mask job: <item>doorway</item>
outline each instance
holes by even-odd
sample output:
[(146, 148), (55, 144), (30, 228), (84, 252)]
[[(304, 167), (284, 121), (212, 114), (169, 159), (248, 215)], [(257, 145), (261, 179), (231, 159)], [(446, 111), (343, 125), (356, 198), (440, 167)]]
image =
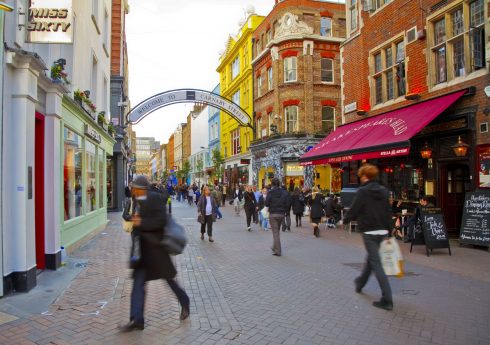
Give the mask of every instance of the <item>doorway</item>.
[(440, 193), (441, 197), (440, 204), (442, 208), (447, 229), (450, 237), (459, 237), (465, 194), (471, 188), (470, 173), (468, 165), (459, 163), (449, 164), (441, 167), (441, 178)]
[(36, 253), (36, 261), (37, 269), (45, 269), (45, 223), (44, 212), (45, 208), (44, 201), (44, 134), (45, 125), (43, 114), (36, 113), (35, 118), (35, 158), (34, 181), (35, 188), (34, 191), (35, 213), (35, 231)]

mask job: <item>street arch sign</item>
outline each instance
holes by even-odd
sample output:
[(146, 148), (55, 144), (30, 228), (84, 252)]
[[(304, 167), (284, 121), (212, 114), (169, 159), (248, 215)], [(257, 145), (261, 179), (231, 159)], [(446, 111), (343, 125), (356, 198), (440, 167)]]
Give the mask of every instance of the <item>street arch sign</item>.
[(174, 104), (181, 103), (204, 103), (222, 110), (238, 121), (243, 126), (253, 128), (250, 117), (240, 106), (217, 94), (207, 91), (195, 89), (176, 89), (157, 94), (143, 101), (133, 108), (128, 114), (128, 123), (136, 124), (149, 114), (163, 107)]

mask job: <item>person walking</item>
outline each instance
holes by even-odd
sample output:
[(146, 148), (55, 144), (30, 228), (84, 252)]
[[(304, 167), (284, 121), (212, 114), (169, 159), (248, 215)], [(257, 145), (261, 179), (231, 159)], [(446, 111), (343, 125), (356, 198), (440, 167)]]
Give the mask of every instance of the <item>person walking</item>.
[(245, 188), (245, 192), (243, 193), (244, 203), (244, 208), (246, 216), (247, 230), (251, 232), (251, 223), (252, 219), (257, 207), (257, 202), (255, 198), (255, 196), (252, 190), (251, 186), (247, 185)]
[(144, 319), (145, 285), (148, 280), (165, 279), (172, 290), (177, 297), (181, 306), (180, 320), (184, 320), (189, 317), (190, 309), (190, 301), (187, 294), (175, 279), (177, 272), (169, 255), (160, 243), (164, 235), (166, 220), (166, 211), (165, 204), (161, 202), (161, 196), (154, 192), (149, 190), (150, 184), (146, 177), (142, 175), (137, 175), (133, 182), (132, 195), (135, 203), (130, 213), (130, 202), (125, 207), (123, 214), (125, 220), (133, 222), (133, 230), (131, 234), (133, 239), (137, 236), (140, 240), (141, 258), (133, 272), (133, 285), (131, 295), (130, 321), (119, 329), (123, 332), (144, 329)]
[(272, 255), (278, 256), (282, 255), (280, 239), (280, 227), (286, 211), (288, 206), (287, 196), (287, 192), (280, 187), (280, 181), (276, 178), (272, 178), (272, 187), (270, 191), (269, 191), (265, 200), (265, 206), (269, 208), (269, 217), (270, 225), (272, 229), (273, 239), (273, 245), (271, 248), (273, 252)]
[(260, 223), (259, 222), (259, 218), (258, 211), (259, 213), (258, 206), (258, 202), (261, 195), (261, 191), (258, 190), (256, 186), (253, 186), (252, 189), (255, 197), (256, 203), (256, 207), (253, 216), (253, 222), (256, 224)]
[(258, 204), (259, 224), (260, 227), (265, 231), (267, 231), (269, 227), (269, 218), (265, 218), (262, 214), (262, 210), (265, 206), (265, 200), (267, 196), (268, 190), (264, 187), (262, 190), (260, 197), (259, 195)]
[(226, 185), (222, 185), (222, 206), (225, 207), (227, 194), (228, 189)]
[(236, 216), (240, 216), (240, 212), (241, 204), (243, 197), (243, 193), (241, 189), (237, 183), (233, 195), (233, 202), (235, 210), (235, 214)]
[(220, 210), (221, 200), (221, 192), (217, 189), (219, 188), (213, 188), (211, 195), (214, 199), (216, 204), (216, 209), (217, 219), (219, 219), (223, 218), (223, 216)]
[(302, 196), (298, 187), (296, 187), (291, 198), (291, 202), (293, 213), (295, 216), (296, 223), (296, 227), (301, 227), (301, 221), (304, 210), (305, 204), (304, 199)]
[(284, 232), (287, 231), (291, 231), (291, 210), (292, 208), (291, 197), (290, 193), (286, 190), (285, 186), (283, 186), (283, 190), (286, 191), (287, 203), (287, 209), (284, 217), (281, 224), (283, 233)]
[(321, 218), (325, 215), (323, 205), (323, 201), (324, 197), (319, 191), (318, 187), (316, 186), (312, 188), (311, 199), (311, 208), (310, 215), (311, 223), (313, 227), (313, 233), (315, 237), (320, 237), (320, 231), (319, 226), (321, 222)]
[(210, 188), (206, 185), (203, 189), (203, 194), (200, 199), (197, 206), (198, 211), (198, 215), (200, 215), (204, 218), (204, 222), (201, 225), (201, 240), (204, 240), (204, 235), (206, 231), (206, 225), (207, 229), (208, 238), (209, 242), (214, 242), (213, 237), (213, 228), (212, 230), (213, 223), (216, 217), (216, 211), (217, 205), (215, 199), (211, 195)]
[(391, 288), (388, 280), (381, 263), (379, 252), (380, 244), (389, 233), (391, 225), (391, 207), (389, 203), (389, 193), (387, 189), (375, 180), (379, 174), (379, 170), (376, 166), (369, 164), (365, 164), (358, 171), (358, 176), (360, 179), (361, 185), (357, 191), (350, 208), (344, 217), (343, 221), (345, 225), (354, 220), (357, 221), (359, 230), (363, 233), (363, 240), (367, 253), (367, 258), (361, 275), (354, 280), (356, 293), (361, 293), (369, 278), (371, 272), (374, 272), (382, 292), (382, 298), (378, 301), (373, 302), (373, 306), (387, 310), (393, 310), (393, 302)]

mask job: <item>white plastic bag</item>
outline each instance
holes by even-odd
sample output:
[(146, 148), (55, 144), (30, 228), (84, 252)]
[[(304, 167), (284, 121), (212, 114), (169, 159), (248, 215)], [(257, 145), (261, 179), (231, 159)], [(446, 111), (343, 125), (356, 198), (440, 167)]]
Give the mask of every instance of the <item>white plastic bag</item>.
[(404, 273), (403, 268), (403, 259), (402, 254), (400, 248), (398, 244), (394, 238), (389, 238), (381, 242), (379, 252), (381, 262), (386, 275), (389, 276), (403, 277)]
[(265, 207), (260, 211), (262, 215), (263, 218), (268, 219), (269, 219), (269, 207), (265, 206), (267, 207)]
[(310, 214), (310, 208), (309, 206), (305, 206), (304, 212), (303, 215), (305, 216), (309, 216)]

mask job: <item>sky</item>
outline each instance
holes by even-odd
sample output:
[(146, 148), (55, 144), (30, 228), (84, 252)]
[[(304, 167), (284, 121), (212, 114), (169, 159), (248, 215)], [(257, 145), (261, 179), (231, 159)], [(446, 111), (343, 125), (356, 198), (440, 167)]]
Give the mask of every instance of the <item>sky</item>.
[[(126, 32), (128, 49), (129, 73), (129, 96), (132, 107), (157, 93), (180, 88), (194, 88), (212, 91), (219, 82), (219, 74), (215, 71), (219, 64), (220, 53), (224, 48), (229, 36), (235, 36), (239, 30), (239, 21), (245, 18), (246, 9), (251, 5), (257, 14), (266, 16), (273, 8), (275, 0), (129, 0), (130, 11), (127, 17)], [(149, 115), (134, 127), (137, 135), (154, 137), (162, 143), (166, 143), (180, 122), (185, 122), (193, 103), (167, 106)]]

